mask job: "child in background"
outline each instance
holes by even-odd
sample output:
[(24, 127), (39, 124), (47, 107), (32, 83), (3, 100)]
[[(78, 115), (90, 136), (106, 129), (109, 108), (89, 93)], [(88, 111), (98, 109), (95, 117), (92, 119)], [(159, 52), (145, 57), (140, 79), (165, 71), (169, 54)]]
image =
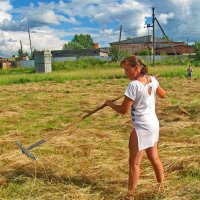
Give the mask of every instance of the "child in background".
[(191, 79), (192, 75), (193, 70), (191, 66), (189, 65), (188, 69), (187, 70), (189, 79), (190, 77)]

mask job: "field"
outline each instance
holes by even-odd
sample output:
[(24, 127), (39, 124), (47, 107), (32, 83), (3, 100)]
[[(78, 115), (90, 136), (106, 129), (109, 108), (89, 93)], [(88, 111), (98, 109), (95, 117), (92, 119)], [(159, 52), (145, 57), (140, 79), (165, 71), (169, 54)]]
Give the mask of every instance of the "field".
[[(106, 99), (112, 99), (123, 94), (129, 80), (125, 78), (122, 69), (113, 66), (110, 68), (90, 68), (73, 70), (62, 68), (49, 74), (34, 74), (32, 69), (4, 71), (0, 71), (0, 184), (0, 200), (7, 200), (111, 200), (125, 200), (127, 192), (128, 162), (128, 140), (132, 126), (129, 114), (121, 116), (106, 107), (68, 130), (64, 130), (67, 125), (79, 119), (85, 114), (104, 103)], [(136, 200), (177, 200), (182, 199), (193, 200), (200, 199), (200, 137), (199, 133), (200, 125), (200, 68), (194, 69), (194, 77), (187, 79), (184, 74), (186, 67), (158, 67), (149, 69), (151, 74), (159, 74), (158, 79), (160, 83), (167, 91), (167, 99), (157, 99), (157, 113), (161, 125), (159, 148), (160, 156), (165, 168), (165, 190), (159, 193), (153, 171), (145, 154), (142, 161), (140, 181), (136, 195)], [(50, 134), (57, 134), (52, 139), (31, 151), (39, 159), (35, 161), (28, 159), (19, 149), (15, 143), (17, 139), (26, 147)]]

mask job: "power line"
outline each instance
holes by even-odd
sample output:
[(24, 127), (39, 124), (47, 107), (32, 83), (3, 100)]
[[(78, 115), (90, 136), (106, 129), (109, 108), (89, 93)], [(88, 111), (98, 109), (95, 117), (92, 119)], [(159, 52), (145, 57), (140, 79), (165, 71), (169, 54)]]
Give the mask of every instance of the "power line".
[[(183, 9), (187, 9), (185, 7), (177, 6), (170, 6), (166, 5), (168, 6), (156, 6), (156, 9), (163, 8), (167, 9), (165, 8), (170, 8)], [(193, 9), (200, 9), (200, 7), (194, 6), (196, 7), (190, 6), (188, 6), (188, 8)]]

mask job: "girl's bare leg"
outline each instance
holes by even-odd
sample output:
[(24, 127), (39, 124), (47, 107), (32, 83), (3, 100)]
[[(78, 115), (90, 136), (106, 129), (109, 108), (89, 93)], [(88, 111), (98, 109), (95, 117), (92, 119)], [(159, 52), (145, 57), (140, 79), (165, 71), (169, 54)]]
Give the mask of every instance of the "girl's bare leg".
[(161, 186), (162, 187), (164, 183), (163, 180), (164, 182), (164, 171), (163, 166), (158, 155), (157, 144), (157, 142), (154, 146), (147, 149), (146, 148), (146, 152), (147, 156), (151, 163), (154, 169), (157, 181)]
[(134, 195), (135, 190), (138, 184), (140, 173), (140, 164), (142, 157), (143, 151), (138, 151), (138, 142), (137, 135), (135, 131), (135, 129), (134, 128), (130, 136), (129, 143), (129, 171), (128, 188), (130, 196), (130, 199), (134, 199), (133, 195)]

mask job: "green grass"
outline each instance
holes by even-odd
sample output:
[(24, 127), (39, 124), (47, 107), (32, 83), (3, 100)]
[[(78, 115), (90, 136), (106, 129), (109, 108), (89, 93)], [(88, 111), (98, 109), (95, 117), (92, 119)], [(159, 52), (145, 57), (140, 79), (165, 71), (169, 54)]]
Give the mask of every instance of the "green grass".
[[(5, 200), (39, 199), (50, 200), (68, 199), (77, 200), (123, 200), (127, 192), (128, 160), (128, 140), (132, 125), (129, 114), (122, 116), (117, 114), (107, 107), (84, 120), (65, 133), (59, 134), (68, 124), (75, 121), (85, 114), (104, 103), (106, 99), (112, 99), (122, 94), (130, 80), (124, 78), (123, 69), (117, 67), (109, 69), (82, 69), (69, 71), (63, 70), (58, 70), (48, 74), (26, 74), (27, 78), (32, 78), (30, 82), (26, 83), (2, 85), (0, 95), (0, 154), (0, 199)], [(168, 99), (157, 99), (157, 108), (158, 116), (162, 125), (160, 137), (159, 152), (164, 165), (166, 178), (166, 188), (164, 192), (158, 194), (154, 174), (151, 166), (145, 155), (142, 161), (141, 178), (135, 200), (178, 199), (184, 198), (191, 199), (198, 199), (200, 178), (199, 177), (199, 118), (200, 114), (199, 105), (199, 94), (200, 86), (194, 78), (190, 80), (178, 77), (158, 77), (160, 84), (167, 89)], [(23, 155), (15, 144), (17, 139), (26, 147), (53, 133), (57, 135), (49, 141), (32, 150), (33, 154), (39, 158), (38, 162), (33, 162)], [(180, 112), (176, 103), (181, 104), (182, 108), (188, 111), (191, 115)], [(8, 78), (21, 76), (20, 74), (0, 75)], [(53, 81), (44, 78), (49, 76), (54, 77)], [(60, 77), (64, 77), (63, 81), (56, 81)], [(190, 94), (193, 87), (194, 94)], [(35, 76), (39, 79), (34, 81)], [(115, 78), (116, 74), (120, 76)]]
[[(81, 69), (80, 64), (78, 64), (78, 68), (76, 68), (77, 63), (72, 62), (60, 67), (56, 67), (52, 73), (42, 74), (34, 73), (34, 69), (22, 69), (0, 70), (0, 85), (21, 84), (32, 82), (38, 82), (51, 81), (55, 82), (60, 83), (71, 80), (79, 80), (83, 79), (90, 80), (94, 79), (94, 80), (98, 79), (99, 81), (102, 79), (125, 78), (124, 72), (122, 68), (118, 66), (118, 63), (109, 63), (99, 64), (95, 66), (91, 66), (84, 68), (84, 65)], [(164, 66), (158, 67), (149, 67), (149, 74), (155, 75), (159, 74), (160, 77), (166, 77), (171, 78), (176, 77), (180, 77), (182, 78), (187, 77), (186, 69), (185, 67), (169, 66), (168, 67)], [(194, 68), (193, 78), (200, 78), (200, 68)], [(69, 64), (73, 63), (72, 66)], [(59, 66), (59, 62), (57, 65)]]
[(31, 82), (51, 81), (58, 82), (56, 83), (61, 83), (65, 81), (74, 80), (79, 80), (84, 79), (88, 80), (93, 79), (106, 79), (119, 78), (124, 77), (122, 70), (123, 69), (118, 68), (114, 69), (99, 69), (93, 68), (95, 69), (82, 69), (75, 71), (74, 70), (70, 71), (65, 71), (59, 70), (61, 71), (55, 71), (51, 73), (43, 74), (34, 74), (36, 73), (27, 74), (22, 72), (21, 74), (8, 74), (0, 75), (0, 85), (20, 84)]
[(64, 70), (70, 71), (71, 70), (88, 69), (94, 69), (98, 68), (99, 69), (112, 68), (116, 68), (116, 66), (119, 66), (119, 63), (108, 61), (102, 61), (98, 59), (92, 58), (82, 58), (84, 59), (79, 59), (75, 61), (68, 61), (54, 62), (52, 63), (52, 67), (53, 71)]
[[(158, 74), (162, 77), (172, 77), (170, 78), (176, 77), (180, 77), (182, 78), (187, 77), (187, 67), (189, 66), (172, 66), (174, 65), (170, 66), (160, 65), (161, 66), (151, 67), (149, 71), (149, 72), (154, 74)], [(196, 78), (200, 78), (200, 68), (198, 67), (193, 67), (193, 77)]]
[(8, 75), (21, 74), (25, 74), (34, 73), (35, 71), (35, 69), (33, 68), (11, 68), (13, 69), (8, 69), (0, 70), (0, 75)]
[[(127, 192), (128, 158), (128, 140), (132, 125), (129, 114), (122, 116), (115, 113), (109, 108), (105, 108), (84, 120), (65, 133), (60, 134), (67, 125), (75, 121), (85, 114), (104, 103), (106, 99), (112, 99), (124, 93), (129, 80), (125, 78), (123, 69), (119, 67), (119, 63), (113, 63), (90, 60), (86, 61), (57, 63), (54, 67), (52, 73), (44, 74), (36, 74), (33, 69), (13, 69), (0, 71), (0, 102), (0, 199), (5, 200), (39, 199), (50, 200), (64, 199), (81, 200), (122, 200)], [(141, 179), (135, 200), (151, 200), (180, 199), (184, 198), (191, 199), (198, 199), (200, 179), (199, 174), (199, 152), (200, 148), (199, 125), (200, 114), (199, 103), (200, 96), (199, 89), (200, 68), (194, 68), (194, 76), (191, 80), (186, 78), (186, 66), (157, 66), (150, 68), (149, 74), (159, 74), (158, 79), (161, 86), (167, 90), (167, 99), (157, 99), (157, 112), (161, 125), (159, 152), (164, 165), (166, 178), (166, 188), (164, 192), (157, 194), (156, 180), (151, 166), (145, 156), (142, 161)], [(35, 163), (22, 154), (15, 144), (18, 139), (26, 147), (51, 134), (55, 134), (54, 138), (31, 151), (35, 155), (39, 157), (39, 161)]]

